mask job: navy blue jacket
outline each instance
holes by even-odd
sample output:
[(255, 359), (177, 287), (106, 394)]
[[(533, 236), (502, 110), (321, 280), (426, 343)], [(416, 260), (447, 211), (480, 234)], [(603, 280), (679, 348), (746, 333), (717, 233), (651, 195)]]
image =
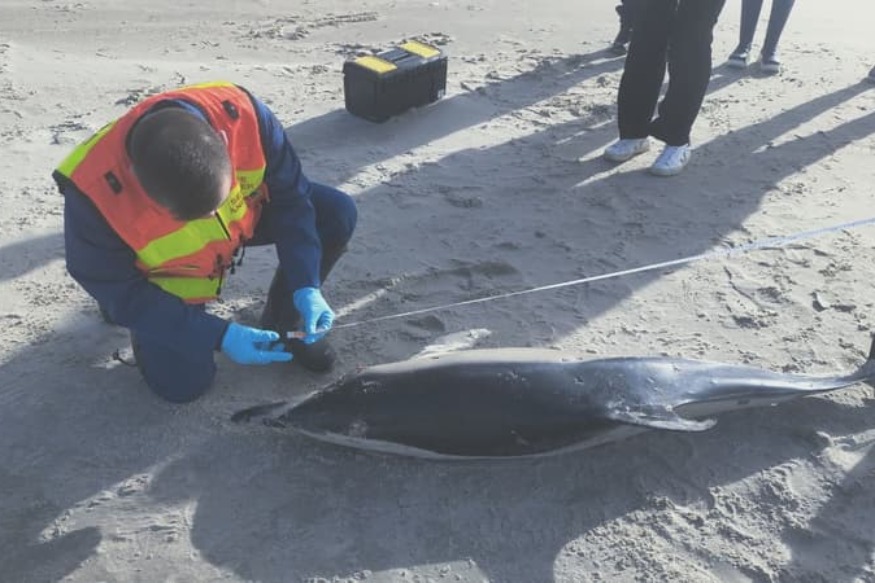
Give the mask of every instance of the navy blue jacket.
[[(73, 186), (64, 188), (65, 202), (64, 224), (67, 271), (103, 307), (114, 322), (129, 329), (144, 340), (154, 340), (181, 352), (219, 348), (228, 321), (205, 311), (202, 306), (187, 304), (177, 297), (148, 282), (135, 265), (135, 253), (111, 228), (91, 201)], [(300, 161), (279, 120), (263, 102), (253, 97), (258, 117), (262, 142), (266, 157), (265, 181), (270, 191), (270, 202), (265, 205), (257, 231), (275, 244), (280, 265), (286, 275), (289, 289), (296, 290), (302, 287), (319, 287), (320, 241), (316, 229), (314, 208), (310, 198), (310, 184), (302, 171)], [(198, 108), (181, 101), (172, 101), (173, 105), (184, 107), (205, 118)]]

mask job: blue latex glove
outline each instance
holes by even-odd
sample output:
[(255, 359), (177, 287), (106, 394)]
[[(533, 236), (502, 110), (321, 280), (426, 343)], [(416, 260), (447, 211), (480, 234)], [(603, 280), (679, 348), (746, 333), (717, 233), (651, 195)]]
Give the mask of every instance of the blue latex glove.
[(246, 365), (253, 364), (267, 364), (277, 362), (288, 362), (292, 360), (292, 354), (284, 351), (283, 343), (278, 343), (280, 338), (277, 332), (253, 328), (234, 323), (230, 323), (222, 339), (221, 348), (224, 353), (235, 362)]
[(311, 287), (304, 287), (295, 291), (293, 295), (293, 302), (296, 308), (301, 315), (303, 322), (303, 331), (307, 336), (302, 340), (308, 344), (315, 342), (324, 336), (333, 324), (335, 314), (323, 297), (319, 289)]

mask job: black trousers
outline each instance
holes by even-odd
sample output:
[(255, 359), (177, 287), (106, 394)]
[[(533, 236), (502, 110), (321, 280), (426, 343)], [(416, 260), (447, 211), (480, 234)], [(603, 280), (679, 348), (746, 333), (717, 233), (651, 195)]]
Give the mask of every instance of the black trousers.
[(621, 0), (621, 4), (617, 7), (617, 11), (620, 17), (620, 27), (621, 31), (625, 31), (630, 33), (633, 29), (634, 21), (637, 13), (641, 11), (644, 4), (646, 3), (645, 0)]
[[(689, 143), (691, 129), (698, 115), (710, 79), (712, 63), (711, 47), (714, 27), (726, 0), (647, 0), (641, 8), (635, 23), (618, 95), (618, 121), (620, 137), (624, 139), (643, 138), (651, 135), (674, 147)], [(653, 118), (667, 67), (669, 76), (668, 90), (659, 105), (657, 118)]]

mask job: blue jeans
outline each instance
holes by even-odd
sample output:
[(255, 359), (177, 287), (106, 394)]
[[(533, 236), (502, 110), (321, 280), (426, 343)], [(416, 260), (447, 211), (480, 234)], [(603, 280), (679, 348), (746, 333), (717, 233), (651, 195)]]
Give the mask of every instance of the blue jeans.
[[(192, 350), (183, 353), (172, 350), (158, 342), (141, 340), (132, 333), (132, 343), (138, 368), (150, 389), (165, 400), (176, 403), (185, 403), (197, 399), (211, 387), (216, 373), (213, 349), (200, 351)], [(351, 237), (357, 223), (357, 210), (353, 199), (348, 195), (334, 188), (317, 183), (311, 183), (311, 199), (316, 212), (316, 227), (324, 251), (344, 248)], [(254, 246), (273, 243), (257, 226), (254, 236), (247, 244)]]

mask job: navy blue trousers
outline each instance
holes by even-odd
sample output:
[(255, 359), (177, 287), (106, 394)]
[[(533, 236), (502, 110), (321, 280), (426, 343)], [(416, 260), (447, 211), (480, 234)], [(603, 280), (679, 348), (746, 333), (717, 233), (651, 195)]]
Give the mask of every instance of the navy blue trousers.
[[(193, 401), (205, 393), (212, 385), (216, 372), (213, 349), (183, 353), (168, 348), (160, 343), (144, 341), (132, 334), (132, 342), (137, 365), (145, 381), (151, 390), (168, 401), (182, 403)], [(343, 191), (311, 181), (311, 199), (316, 212), (316, 226), (323, 250), (334, 250), (344, 248), (352, 236), (357, 220), (357, 210), (353, 199)], [(247, 245), (265, 245), (273, 242), (257, 227), (253, 238)], [(267, 223), (261, 220), (260, 226)]]

